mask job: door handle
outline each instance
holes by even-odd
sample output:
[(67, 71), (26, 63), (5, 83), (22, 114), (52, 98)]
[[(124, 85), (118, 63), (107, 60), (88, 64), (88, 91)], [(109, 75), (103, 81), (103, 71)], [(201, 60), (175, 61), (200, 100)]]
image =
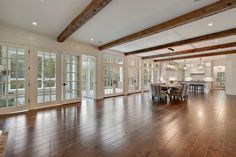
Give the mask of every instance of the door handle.
[(64, 83), (63, 82), (63, 86), (66, 86), (68, 84)]

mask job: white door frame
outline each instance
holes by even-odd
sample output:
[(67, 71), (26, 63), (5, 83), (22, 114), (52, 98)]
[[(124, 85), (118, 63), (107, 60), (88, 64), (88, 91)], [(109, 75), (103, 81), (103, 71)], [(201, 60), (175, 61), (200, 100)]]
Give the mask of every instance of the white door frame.
[[(61, 56), (62, 67), (61, 68), (61, 85), (60, 83), (61, 87), (61, 98), (62, 104), (68, 104), (72, 103), (81, 102), (82, 94), (82, 56), (81, 54), (77, 54), (77, 55), (73, 53), (63, 53)], [(66, 63), (64, 58), (66, 55), (69, 56), (67, 55), (71, 56), (75, 56), (79, 57), (79, 79), (78, 77), (79, 85), (78, 89), (79, 91), (79, 97), (74, 99), (66, 100), (65, 101), (64, 85), (63, 85), (65, 81), (66, 77), (65, 70)]]
[[(102, 67), (103, 71), (102, 69), (103, 79), (103, 85), (105, 81), (104, 74), (105, 71), (104, 70), (105, 65), (108, 65), (112, 67), (112, 79), (113, 79), (112, 81), (113, 93), (109, 94), (105, 94), (105, 85), (103, 88), (104, 99), (106, 97), (110, 97), (115, 96), (124, 95), (125, 91), (125, 68), (124, 66), (125, 62), (125, 58), (123, 56), (117, 55), (106, 53), (105, 55), (104, 53), (102, 60), (103, 58), (103, 69)], [(123, 78), (122, 82), (123, 80), (122, 85), (123, 83), (122, 87), (123, 85), (122, 89), (123, 88), (122, 92), (116, 93), (116, 92), (113, 81), (115, 76), (114, 75), (114, 69), (116, 69), (116, 70), (120, 68), (118, 67), (123, 67)], [(113, 58), (113, 62), (108, 63), (104, 62), (104, 56), (107, 55), (114, 57)], [(123, 60), (123, 64), (119, 64), (115, 63), (116, 56), (117, 57), (121, 57)]]
[[(88, 94), (88, 88), (90, 87), (90, 74), (88, 74), (89, 78), (88, 81), (89, 79), (89, 84), (87, 81), (86, 84), (86, 96), (84, 96), (92, 99), (96, 99), (97, 87), (97, 67), (96, 69), (97, 65), (97, 57), (90, 55), (86, 55), (88, 54), (84, 55), (83, 53), (81, 60), (82, 64), (81, 62), (82, 65), (83, 66), (83, 58), (84, 56), (88, 57), (92, 57), (94, 60), (95, 61), (94, 66), (94, 79), (93, 77), (94, 81), (93, 79), (94, 83), (94, 93), (92, 96), (89, 92)], [(83, 75), (81, 72), (81, 77), (82, 79), (82, 75)], [(91, 71), (86, 71), (87, 73)], [(82, 69), (84, 68), (82, 66)]]
[[(49, 107), (56, 106), (61, 104), (61, 65), (61, 53), (57, 51), (40, 48), (32, 48), (32, 52), (30, 54), (31, 59), (29, 60), (33, 61), (30, 63), (31, 71), (31, 84), (30, 107), (31, 110), (34, 109)], [(38, 51), (48, 52), (56, 54), (56, 101), (52, 101), (48, 102), (40, 103), (37, 102), (37, 98), (38, 82), (37, 83), (38, 77), (38, 61), (37, 57), (38, 55)]]
[[(25, 89), (25, 103), (24, 105), (16, 106), (6, 107), (0, 108), (0, 114), (8, 114), (14, 112), (18, 112), (26, 110), (30, 109), (29, 108), (30, 90), (29, 85), (30, 75), (30, 71), (28, 66), (29, 66), (30, 59), (29, 54), (29, 47), (20, 45), (12, 44), (1, 42), (0, 41), (0, 45), (8, 47), (7, 48), (7, 52), (9, 47), (17, 48), (21, 48), (25, 50), (25, 56), (24, 71), (25, 71), (24, 75), (25, 81), (24, 85)], [(9, 82), (8, 79), (7, 82)], [(7, 61), (8, 63), (8, 60)]]

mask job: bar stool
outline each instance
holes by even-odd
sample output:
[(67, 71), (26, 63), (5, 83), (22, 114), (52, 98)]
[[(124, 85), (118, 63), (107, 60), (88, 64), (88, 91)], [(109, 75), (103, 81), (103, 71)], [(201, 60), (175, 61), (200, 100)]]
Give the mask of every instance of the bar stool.
[(197, 91), (200, 92), (204, 92), (204, 85), (202, 84), (198, 84), (197, 87)]
[(189, 84), (189, 90), (193, 91), (194, 89), (194, 84)]

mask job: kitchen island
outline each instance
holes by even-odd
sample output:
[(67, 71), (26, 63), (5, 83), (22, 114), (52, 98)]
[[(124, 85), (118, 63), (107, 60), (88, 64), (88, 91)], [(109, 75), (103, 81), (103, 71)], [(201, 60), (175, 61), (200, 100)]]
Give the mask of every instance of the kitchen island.
[(212, 82), (211, 81), (207, 81), (198, 80), (194, 81), (184, 81), (181, 83), (187, 83), (189, 85), (189, 89), (187, 90), (199, 92), (203, 92), (207, 93), (211, 90), (212, 84)]

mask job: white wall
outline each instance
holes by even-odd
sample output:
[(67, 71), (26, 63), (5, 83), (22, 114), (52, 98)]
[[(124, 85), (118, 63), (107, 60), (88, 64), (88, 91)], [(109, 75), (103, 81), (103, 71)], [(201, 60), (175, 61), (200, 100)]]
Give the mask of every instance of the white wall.
[(226, 60), (226, 71), (225, 75), (226, 79), (226, 94), (229, 95), (236, 95), (236, 54), (231, 54), (233, 55), (227, 55), (226, 58), (227, 62)]
[[(72, 41), (68, 39), (64, 42), (60, 43), (56, 41), (56, 37), (50, 37), (46, 35), (40, 34), (26, 30), (11, 26), (0, 24), (0, 43), (11, 44), (27, 47), (30, 51), (32, 54), (37, 53), (37, 49), (49, 50), (55, 53), (62, 54), (68, 54), (66, 53), (77, 55), (82, 55), (82, 54), (95, 56), (97, 59), (97, 68), (96, 70), (97, 74), (96, 95), (96, 99), (100, 99), (104, 98), (104, 93), (102, 92), (104, 88), (103, 77), (103, 54), (109, 54), (123, 57), (125, 59), (126, 58), (124, 54), (122, 53), (110, 50), (99, 51), (96, 47), (90, 46), (90, 45), (74, 41)], [(125, 86), (125, 92), (123, 93), (127, 94), (127, 70), (125, 69), (125, 75), (124, 82)], [(156, 68), (154, 65), (154, 78), (156, 75)], [(141, 60), (141, 57), (135, 56), (131, 56), (137, 58)], [(154, 63), (153, 60), (148, 60), (146, 61)], [(141, 76), (142, 81), (143, 83), (143, 72)], [(142, 63), (142, 72), (143, 70), (143, 61)], [(155, 77), (154, 82), (156, 82), (157, 81)], [(159, 68), (161, 67), (159, 65), (158, 70), (160, 72)]]
[[(22, 29), (10, 26), (2, 25), (0, 23), (0, 43), (14, 44), (17, 45), (24, 46), (31, 50), (31, 53), (37, 53), (34, 51), (38, 48), (43, 49), (50, 50), (56, 53), (69, 53), (77, 55), (85, 54), (95, 56), (97, 59), (97, 89), (101, 89), (103, 88), (101, 83), (102, 79), (101, 68), (102, 70), (102, 57), (104, 52), (100, 51), (96, 48), (86, 44), (68, 40), (62, 43), (57, 42), (55, 38), (50, 37), (36, 33), (27, 31)], [(97, 99), (99, 99), (103, 98), (103, 93), (98, 90), (97, 90), (96, 97), (97, 95)]]

